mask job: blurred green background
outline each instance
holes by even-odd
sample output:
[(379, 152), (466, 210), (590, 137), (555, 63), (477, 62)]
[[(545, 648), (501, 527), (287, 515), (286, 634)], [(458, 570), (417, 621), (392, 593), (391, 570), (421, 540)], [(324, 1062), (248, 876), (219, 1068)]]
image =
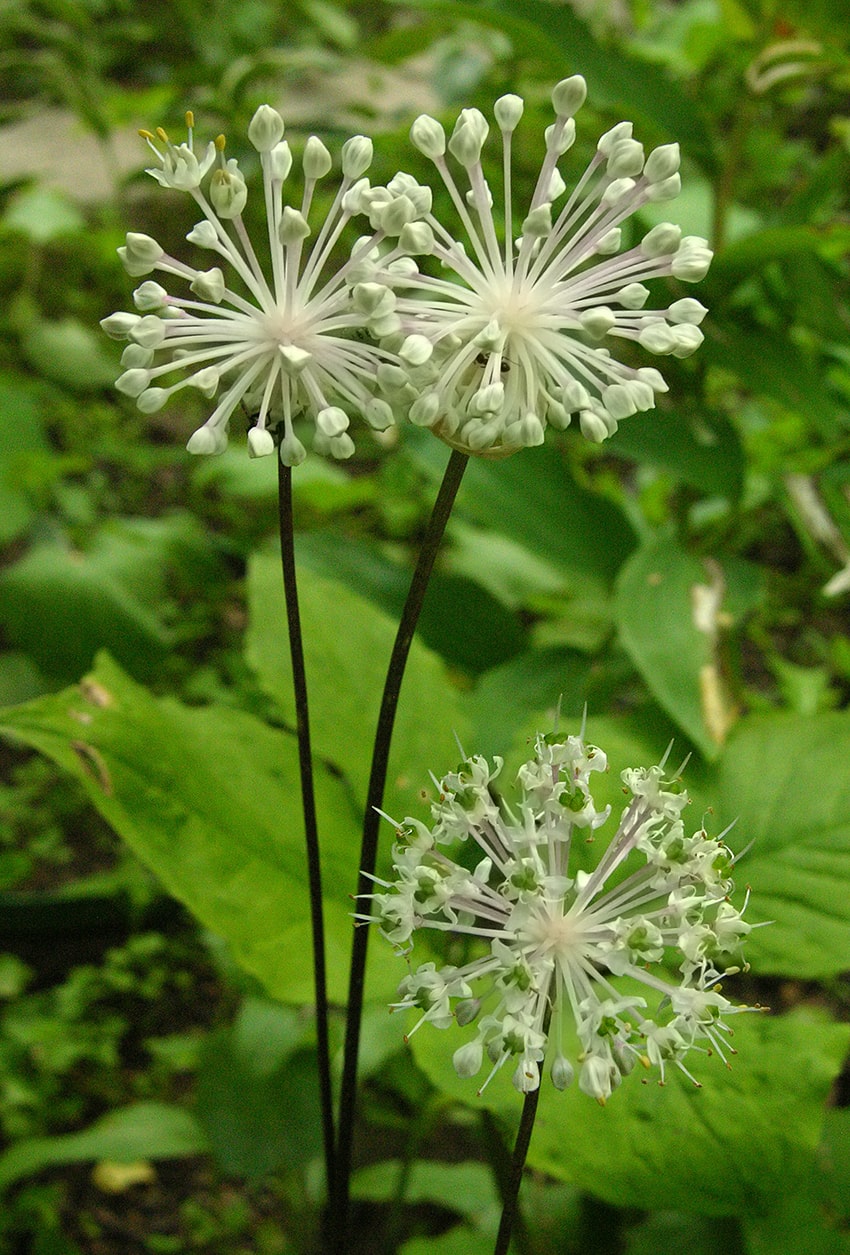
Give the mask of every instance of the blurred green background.
[[(190, 459), (184, 441), (204, 417), (202, 399), (186, 392), (150, 419), (112, 390), (119, 354), (96, 323), (131, 299), (115, 250), (127, 229), (148, 232), (176, 252), (194, 219), (188, 201), (147, 178), (138, 127), (181, 129), (188, 108), (203, 138), (223, 132), (253, 179), (246, 124), (262, 101), (280, 108), (294, 149), (316, 131), (334, 151), (355, 130), (376, 138), (375, 184), (401, 169), (429, 177), (406, 132), (423, 109), (443, 118), (513, 90), (527, 99), (514, 157), (515, 204), (534, 187), (553, 83), (581, 71), (590, 91), (563, 174), (579, 176), (602, 130), (627, 117), (645, 145), (681, 142), (683, 195), (634, 230), (668, 217), (711, 241), (717, 259), (695, 294), (709, 307), (704, 347), (688, 361), (663, 363), (670, 390), (655, 412), (629, 419), (603, 447), (549, 431), (546, 447), (468, 469), (426, 605), (404, 695), (389, 810), (424, 815), (420, 788), (454, 763), (456, 731), (467, 749), (519, 761), (535, 728), (589, 713), (589, 730), (618, 768), (654, 760), (674, 737), (695, 799), (750, 849), (737, 878), (752, 890), (752, 968), (726, 988), (772, 1014), (743, 1017), (734, 1070), (702, 1060), (703, 1091), (624, 1085), (603, 1113), (579, 1095), (546, 1095), (532, 1153), (519, 1255), (668, 1252), (815, 1255), (850, 1253), (850, 988), (850, 266), (850, 11), (844, 3), (755, 0), (398, 3), (0, 0), (0, 707), (0, 1141), (0, 1253), (300, 1253), (316, 1241), (318, 1179), (304, 890), (275, 538), (276, 481), (271, 459), (250, 463), (239, 431), (220, 459)], [(293, 477), (325, 835), (332, 993), (343, 998), (357, 827), (377, 684), (447, 451), (429, 433), (409, 428), (380, 444), (361, 427), (350, 464), (307, 462)], [(484, 1106), (448, 1066), (449, 1036), (426, 1029), (408, 1050), (384, 1007), (405, 966), (376, 940), (355, 1195), (363, 1251), (466, 1255), (490, 1251), (518, 1096), (494, 1085)]]

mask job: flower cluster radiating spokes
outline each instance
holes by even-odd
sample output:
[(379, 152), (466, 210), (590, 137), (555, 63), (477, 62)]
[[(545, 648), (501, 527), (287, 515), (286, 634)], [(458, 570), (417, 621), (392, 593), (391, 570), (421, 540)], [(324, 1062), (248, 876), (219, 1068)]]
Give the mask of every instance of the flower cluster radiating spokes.
[[(664, 764), (621, 773), (629, 800), (612, 838), (593, 871), (571, 870), (571, 846), (576, 839), (588, 839), (609, 820), (610, 807), (597, 808), (589, 785), (592, 773), (607, 770), (606, 755), (577, 736), (564, 737), (538, 736), (533, 757), (518, 770), (519, 801), (515, 811), (494, 801), (490, 785), (503, 766), (474, 756), (439, 781), (431, 828), (411, 818), (398, 826), (394, 857), (397, 878), (373, 895), (373, 918), (390, 941), (410, 952), (414, 930), (428, 928), (476, 939), (483, 952), (460, 967), (425, 963), (401, 982), (397, 1008), (417, 1008), (421, 1014), (411, 1033), (427, 1022), (441, 1028), (478, 1022), (476, 1037), (454, 1053), (454, 1066), (461, 1077), (477, 1074), (486, 1056), (493, 1067), (483, 1085), (509, 1060), (514, 1064), (513, 1082), (524, 1093), (538, 1087), (541, 1061), (549, 1050), (552, 1083), (563, 1090), (578, 1070), (578, 1088), (604, 1103), (636, 1062), (659, 1068), (661, 1082), (670, 1063), (694, 1080), (682, 1059), (693, 1049), (735, 1053), (724, 1039), (731, 1031), (722, 1018), (738, 1011), (720, 991), (720, 977), (740, 969), (740, 944), (751, 928), (729, 900), (734, 859), (722, 836), (711, 839), (703, 828), (689, 834), (681, 817), (689, 795), (665, 779)], [(452, 859), (441, 846), (472, 839), (482, 855), (471, 871)], [(621, 992), (611, 978), (626, 976), (640, 984), (643, 994)], [(573, 1030), (578, 1042), (572, 1063), (568, 1057)]]
[[(190, 385), (211, 398), (222, 390), (208, 420), (188, 441), (190, 453), (218, 453), (227, 443), (228, 423), (240, 402), (255, 418), (247, 439), (252, 456), (272, 453), (276, 436), (285, 465), (298, 465), (306, 453), (292, 426), (303, 415), (315, 422), (314, 447), (337, 458), (350, 457), (354, 447), (348, 431), (351, 411), (360, 412), (375, 429), (386, 429), (394, 420), (389, 406), (370, 389), (378, 366), (391, 355), (359, 339), (365, 319), (351, 304), (347, 275), (358, 259), (350, 259), (334, 272), (329, 265), (332, 253), (368, 182), (362, 178), (372, 159), (372, 143), (357, 135), (342, 145), (342, 184), (311, 246), (309, 218), (317, 182), (331, 171), (331, 154), (316, 136), (308, 138), (303, 155), (303, 193), (297, 208), (284, 203), (283, 188), (293, 164), (281, 116), (269, 106), (260, 106), (251, 123), (248, 136), (261, 157), (268, 240), (259, 246), (268, 263), (262, 265), (241, 216), (249, 194), (236, 160), (225, 158), (223, 136), (200, 155), (194, 151), (192, 114), (187, 114), (188, 142), (174, 146), (164, 131), (144, 133), (157, 163), (149, 172), (164, 187), (188, 192), (204, 215), (186, 238), (224, 264), (201, 270), (167, 254), (152, 237), (132, 232), (119, 252), (129, 273), (137, 278), (157, 272), (185, 281), (191, 294), (175, 297), (155, 280), (145, 280), (133, 295), (138, 313), (115, 313), (101, 323), (109, 335), (129, 342), (121, 360), (125, 370), (116, 385), (146, 413), (157, 412), (176, 391)], [(369, 242), (374, 245), (384, 237), (379, 229)], [(208, 194), (201, 189), (209, 174)]]
[[(499, 214), (480, 159), (489, 126), (480, 110), (463, 109), (448, 144), (441, 124), (429, 116), (418, 117), (411, 130), (412, 141), (435, 165), (456, 209), (466, 242), (461, 242), (430, 210), (430, 195), (406, 239), (410, 253), (433, 256), (443, 265), (440, 277), (409, 269), (382, 274), (379, 256), (373, 256), (374, 279), (388, 283), (398, 295), (393, 310), (401, 326), (382, 342), (399, 351), (403, 367), (385, 366), (379, 376), (389, 395), (405, 404), (412, 422), (430, 427), (456, 449), (495, 456), (542, 442), (546, 425), (565, 428), (577, 412), (583, 435), (597, 442), (612, 434), (621, 419), (654, 406), (656, 394), (668, 389), (658, 369), (619, 362), (610, 348), (617, 341), (632, 341), (651, 353), (685, 357), (699, 346), (704, 306), (689, 297), (649, 310), (647, 281), (668, 275), (689, 283), (704, 278), (712, 256), (706, 242), (666, 222), (654, 227), (636, 244), (621, 253), (623, 221), (646, 204), (674, 199), (680, 189), (678, 144), (662, 145), (647, 155), (626, 121), (603, 134), (593, 158), (569, 196), (557, 163), (575, 140), (574, 116), (587, 95), (584, 80), (577, 75), (558, 84), (552, 94), (556, 117), (546, 132), (546, 154), (516, 242), (511, 175), (512, 138), (523, 111), (522, 98), (508, 94), (497, 101), (493, 112), (502, 137), (503, 195)], [(415, 181), (402, 174), (389, 187), (417, 202)], [(467, 174), (468, 191), (458, 186), (446, 160), (446, 148)]]

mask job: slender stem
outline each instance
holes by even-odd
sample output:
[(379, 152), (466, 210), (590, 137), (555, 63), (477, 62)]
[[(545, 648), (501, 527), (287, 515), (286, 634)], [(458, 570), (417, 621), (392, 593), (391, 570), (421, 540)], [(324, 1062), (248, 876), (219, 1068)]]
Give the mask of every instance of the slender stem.
[[(377, 724), (364, 818), (356, 910), (366, 913), (373, 886), (370, 878), (375, 869), (380, 821), (378, 811), (383, 801), (394, 722), (407, 659), (435, 560), (469, 456), (455, 450), (450, 456), (426, 531), (399, 624), (387, 672)], [(335, 1204), (332, 1231), (338, 1255), (347, 1255), (347, 1216), (356, 1100), (357, 1072), (369, 931), (368, 925), (364, 924), (354, 930), (339, 1112), (337, 1154), (337, 1183), (333, 1193)]]
[(335, 1180), (335, 1146), (329, 1040), (324, 929), (319, 844), (313, 778), (306, 677), (298, 601), (295, 560), (291, 468), (282, 464), (278, 458), (280, 546), (295, 704), (300, 776), (308, 873), (313, 953), (318, 1069), (326, 1178), (330, 1210)]
[(518, 1198), (538, 1105), (540, 1090), (539, 1086), (526, 1094), (520, 1122), (514, 1147), (507, 1189), (503, 1198), (503, 1210), (493, 1255), (507, 1255), (514, 1225), (518, 1217)]

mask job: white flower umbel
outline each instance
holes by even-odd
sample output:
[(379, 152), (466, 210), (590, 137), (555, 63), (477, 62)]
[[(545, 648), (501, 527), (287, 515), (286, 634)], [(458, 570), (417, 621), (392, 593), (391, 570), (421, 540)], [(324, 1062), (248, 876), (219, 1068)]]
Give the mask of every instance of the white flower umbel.
[[(605, 754), (579, 737), (537, 736), (534, 755), (518, 772), (519, 801), (514, 809), (495, 803), (490, 785), (503, 766), (474, 756), (439, 781), (431, 828), (412, 818), (398, 827), (394, 856), (396, 879), (373, 895), (373, 918), (387, 938), (409, 954), (416, 929), (429, 928), (468, 938), (479, 955), (457, 967), (425, 964), (402, 981), (397, 1008), (416, 1008), (421, 1012), (408, 1037), (427, 1021), (439, 1028), (478, 1023), (476, 1036), (453, 1055), (460, 1076), (474, 1076), (488, 1059), (492, 1067), (481, 1088), (509, 1061), (519, 1091), (535, 1090), (546, 1054), (554, 1087), (564, 1089), (577, 1073), (579, 1088), (603, 1104), (636, 1063), (657, 1067), (662, 1084), (671, 1064), (694, 1080), (684, 1061), (689, 1050), (733, 1054), (724, 1017), (739, 1011), (720, 991), (720, 977), (741, 969), (740, 946), (751, 927), (729, 900), (733, 856), (721, 837), (686, 830), (681, 816), (689, 795), (664, 777), (664, 764), (621, 773), (628, 800), (615, 832), (592, 872), (571, 869), (572, 843), (591, 840), (609, 819), (610, 807), (597, 808), (590, 789), (591, 774), (608, 769)], [(441, 847), (471, 840), (480, 848), (469, 869), (452, 859)], [(612, 978), (625, 976), (640, 984), (644, 995), (624, 995)]]
[[(331, 272), (330, 259), (344, 226), (358, 207), (372, 153), (371, 141), (361, 135), (348, 140), (342, 148), (342, 181), (333, 203), (313, 240), (309, 217), (317, 182), (331, 170), (331, 155), (318, 138), (309, 137), (303, 155), (303, 192), (296, 207), (285, 203), (283, 189), (293, 164), (281, 116), (269, 106), (260, 106), (251, 123), (248, 136), (261, 157), (268, 240), (260, 249), (269, 261), (262, 266), (241, 216), (249, 193), (236, 161), (224, 158), (225, 142), (221, 136), (200, 155), (194, 151), (192, 114), (187, 114), (188, 142), (174, 146), (164, 131), (144, 133), (157, 163), (149, 172), (163, 186), (190, 194), (203, 215), (186, 239), (223, 264), (200, 270), (168, 255), (150, 236), (131, 233), (119, 253), (130, 275), (139, 277), (159, 273), (182, 280), (187, 294), (174, 296), (153, 279), (146, 279), (133, 295), (138, 313), (116, 313), (101, 323), (109, 335), (129, 342), (122, 359), (125, 370), (116, 383), (146, 413), (156, 412), (179, 390), (190, 385), (209, 397), (219, 395), (209, 419), (187, 442), (190, 453), (218, 453), (226, 446), (229, 421), (240, 402), (253, 419), (247, 440), (252, 457), (273, 452), (276, 442), (285, 465), (300, 464), (306, 453), (292, 426), (302, 416), (316, 424), (312, 447), (338, 458), (348, 458), (355, 448), (348, 432), (351, 413), (360, 413), (379, 430), (393, 422), (390, 407), (371, 390), (378, 366), (390, 355), (357, 339), (366, 321), (352, 306), (347, 279), (352, 260)], [(379, 243), (384, 235), (378, 230), (370, 243)], [(209, 174), (208, 193), (201, 189)]]
[[(465, 452), (496, 456), (542, 442), (547, 424), (563, 430), (576, 413), (584, 436), (598, 443), (614, 432), (620, 419), (651, 408), (667, 386), (658, 369), (619, 361), (614, 351), (627, 340), (652, 354), (685, 357), (701, 344), (700, 322), (707, 310), (689, 297), (649, 309), (647, 282), (667, 275), (688, 283), (704, 278), (712, 256), (705, 239), (683, 236), (678, 226), (663, 222), (622, 252), (621, 224), (645, 204), (673, 199), (680, 189), (678, 144), (663, 145), (646, 155), (627, 121), (620, 123), (600, 138), (596, 153), (568, 195), (558, 161), (575, 141), (575, 114), (585, 99), (585, 80), (576, 75), (559, 83), (552, 93), (556, 121), (545, 130), (546, 153), (516, 240), (511, 168), (513, 134), (523, 112), (523, 100), (511, 94), (496, 101), (494, 111), (502, 142), (502, 193), (499, 207), (482, 169), (481, 154), (490, 127), (481, 111), (463, 109), (448, 143), (441, 124), (429, 116), (418, 117), (411, 130), (412, 141), (434, 163), (454, 205), (462, 230), (459, 238), (428, 209), (400, 235), (411, 254), (432, 255), (444, 271), (438, 278), (410, 268), (394, 277), (401, 295), (395, 308), (403, 329), (385, 342), (398, 349), (407, 372), (382, 371), (382, 383), (407, 409), (412, 422), (430, 427), (450, 445)], [(460, 186), (450, 170), (446, 149), (466, 175)], [(415, 181), (401, 174), (409, 198), (415, 201)]]

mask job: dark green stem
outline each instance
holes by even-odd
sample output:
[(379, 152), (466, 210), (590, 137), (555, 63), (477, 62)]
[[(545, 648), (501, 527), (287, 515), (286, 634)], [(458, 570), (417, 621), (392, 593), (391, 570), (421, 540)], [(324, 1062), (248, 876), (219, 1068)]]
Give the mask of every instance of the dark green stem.
[(538, 1083), (538, 1087), (526, 1094), (512, 1157), (509, 1177), (503, 1199), (503, 1210), (493, 1255), (507, 1255), (514, 1225), (518, 1217), (518, 1199), (539, 1100), (540, 1088)]
[[(383, 801), (394, 722), (407, 659), (435, 560), (469, 456), (455, 450), (450, 456), (425, 534), (400, 621), (388, 668), (376, 730), (364, 818), (356, 908), (359, 913), (369, 913), (381, 818), (378, 811)], [(351, 963), (336, 1157), (337, 1173), (331, 1231), (337, 1255), (347, 1255), (347, 1227), (353, 1133), (356, 1107), (357, 1072), (369, 931), (368, 924), (355, 927)]]
[(295, 560), (291, 468), (283, 465), (278, 457), (280, 547), (294, 693), (302, 803), (308, 871), (313, 957), (318, 1070), (326, 1177), (330, 1208), (335, 1179), (335, 1146), (328, 1024), (328, 1008), (320, 856), (313, 778), (306, 677), (298, 601)]

